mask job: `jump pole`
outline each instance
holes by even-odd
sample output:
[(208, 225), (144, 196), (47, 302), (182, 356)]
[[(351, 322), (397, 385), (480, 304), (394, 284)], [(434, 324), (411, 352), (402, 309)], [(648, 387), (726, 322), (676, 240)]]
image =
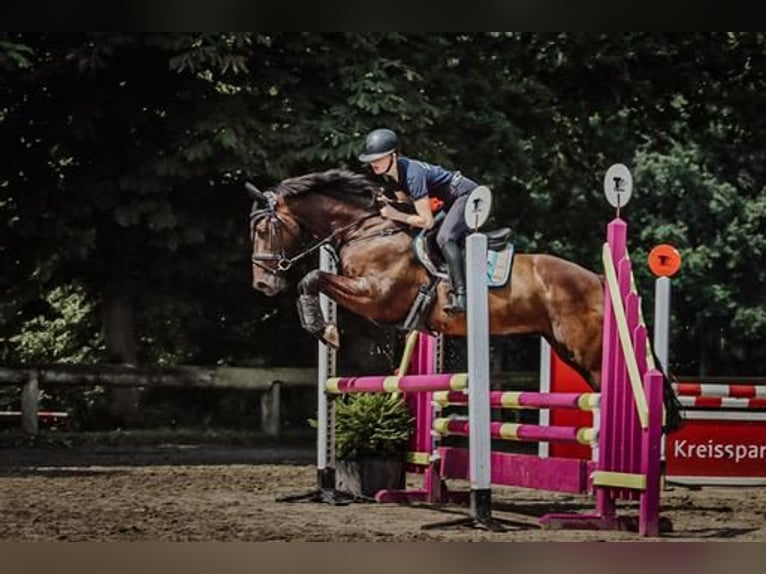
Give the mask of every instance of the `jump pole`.
[(477, 527), (499, 532), (507, 530), (502, 524), (509, 522), (493, 518), (491, 507), (491, 439), (489, 313), (487, 273), (487, 236), (477, 231), (487, 220), (491, 206), (491, 191), (481, 185), (473, 191), (467, 200), (464, 214), (466, 222), (473, 231), (466, 239), (467, 315), (468, 395), (470, 433), (469, 444), (470, 516), (457, 520), (425, 525), (424, 529), (459, 526)]
[[(321, 341), (318, 344), (317, 396), (317, 487), (305, 493), (284, 496), (275, 499), (279, 502), (319, 502), (334, 505), (346, 505), (357, 500), (354, 495), (336, 490), (335, 461), (334, 408), (326, 393), (326, 383), (329, 378), (335, 375), (337, 370), (336, 351)], [(319, 269), (333, 274), (337, 271), (331, 248), (324, 245), (320, 250), (319, 261)], [(319, 298), (320, 307), (323, 314), (331, 323), (336, 321), (337, 305), (325, 295), (320, 293)]]
[(654, 340), (654, 350), (663, 371), (667, 373), (669, 356), (669, 334), (670, 318), (671, 284), (670, 277), (677, 273), (681, 265), (681, 256), (676, 248), (668, 244), (661, 244), (654, 247), (650, 252), (648, 258), (648, 264), (651, 271), (657, 277), (655, 284)]
[[(317, 402), (317, 419), (318, 423), (317, 436), (317, 479), (320, 490), (335, 490), (335, 479), (334, 464), (334, 432), (334, 414), (325, 391), (325, 381), (337, 373), (336, 351), (320, 341), (318, 345)], [(336, 304), (325, 295), (320, 293), (319, 298), (320, 308), (323, 314), (330, 322), (334, 322), (337, 312)], [(336, 267), (330, 249), (326, 245), (320, 249), (320, 268), (329, 272), (336, 272)]]
[(491, 417), (489, 395), (489, 327), (488, 294), (486, 271), (487, 240), (486, 235), (474, 232), (468, 237), (466, 243), (466, 269), (471, 271), (467, 276), (468, 300), (467, 311), (468, 333), (467, 348), (469, 380), (469, 414), (472, 431), (469, 436), (470, 462), (470, 484), (471, 488), (470, 501), (471, 513), (477, 522), (491, 527), (491, 508), (490, 453), (491, 449), (490, 424)]

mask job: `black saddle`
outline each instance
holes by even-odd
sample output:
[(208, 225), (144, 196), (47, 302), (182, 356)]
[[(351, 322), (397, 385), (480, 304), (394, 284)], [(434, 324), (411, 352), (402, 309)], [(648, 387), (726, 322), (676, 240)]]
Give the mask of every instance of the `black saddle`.
[[(413, 245), (416, 254), (419, 260), (429, 272), (436, 277), (447, 279), (448, 277), (447, 267), (440, 249), (436, 241), (439, 226), (437, 225), (431, 229), (421, 231), (413, 238)], [(485, 232), (488, 240), (488, 251), (503, 251), (510, 241), (512, 230), (508, 227), (503, 227), (498, 229)]]

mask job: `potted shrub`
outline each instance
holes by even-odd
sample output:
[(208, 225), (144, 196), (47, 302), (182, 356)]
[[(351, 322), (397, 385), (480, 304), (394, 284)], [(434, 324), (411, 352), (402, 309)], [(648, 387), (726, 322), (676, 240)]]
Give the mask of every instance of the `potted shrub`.
[(408, 450), (414, 420), (400, 395), (388, 394), (351, 394), (337, 400), (335, 407), (336, 471), (336, 486), (339, 490), (349, 492), (358, 496), (372, 497), (381, 489), (404, 489), (406, 454)]

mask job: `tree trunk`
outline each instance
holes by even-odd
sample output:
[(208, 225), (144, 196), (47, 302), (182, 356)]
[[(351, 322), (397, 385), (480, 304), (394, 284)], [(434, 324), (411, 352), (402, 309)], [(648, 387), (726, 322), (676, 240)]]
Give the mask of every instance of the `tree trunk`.
[[(124, 288), (118, 285), (109, 287), (105, 290), (102, 309), (102, 322), (108, 362), (113, 363), (136, 365), (137, 360), (136, 345), (132, 298)], [(140, 404), (141, 390), (136, 387), (122, 387), (110, 389), (110, 414), (119, 420), (124, 426), (133, 426), (141, 421)]]

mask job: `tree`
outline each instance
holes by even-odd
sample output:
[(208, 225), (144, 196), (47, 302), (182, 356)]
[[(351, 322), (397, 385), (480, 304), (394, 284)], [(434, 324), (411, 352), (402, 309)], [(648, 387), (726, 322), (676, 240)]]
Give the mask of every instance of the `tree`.
[[(2, 34), (0, 38), (0, 147), (5, 153), (0, 169), (0, 261), (3, 265), (0, 346), (4, 363), (46, 356), (19, 347), (18, 335), (61, 319), (50, 293), (79, 293), (106, 337), (86, 354), (88, 359), (159, 363), (200, 362), (311, 364), (315, 351), (311, 339), (299, 329), (291, 292), (271, 301), (251, 290), (247, 215), (250, 207), (241, 187), (247, 178), (266, 188), (282, 178), (341, 165), (362, 170), (355, 158), (367, 130), (386, 125), (400, 132), (406, 153), (441, 163), (491, 186), (495, 195), (493, 225), (511, 225), (518, 249), (554, 252), (600, 271), (599, 253), (605, 223), (613, 214), (602, 198), (601, 179), (609, 164), (620, 161), (634, 168), (637, 195), (624, 214), (631, 224), (631, 247), (639, 261), (656, 241), (675, 241), (687, 257), (676, 287), (674, 355), (685, 371), (763, 370), (764, 307), (762, 292), (764, 173), (765, 34), (535, 33), (419, 34), (383, 33)], [(73, 320), (73, 341), (93, 341), (93, 320)], [(637, 265), (642, 293), (650, 290), (649, 276)], [(299, 342), (297, 351), (271, 341)], [(503, 343), (508, 358), (515, 342)]]

